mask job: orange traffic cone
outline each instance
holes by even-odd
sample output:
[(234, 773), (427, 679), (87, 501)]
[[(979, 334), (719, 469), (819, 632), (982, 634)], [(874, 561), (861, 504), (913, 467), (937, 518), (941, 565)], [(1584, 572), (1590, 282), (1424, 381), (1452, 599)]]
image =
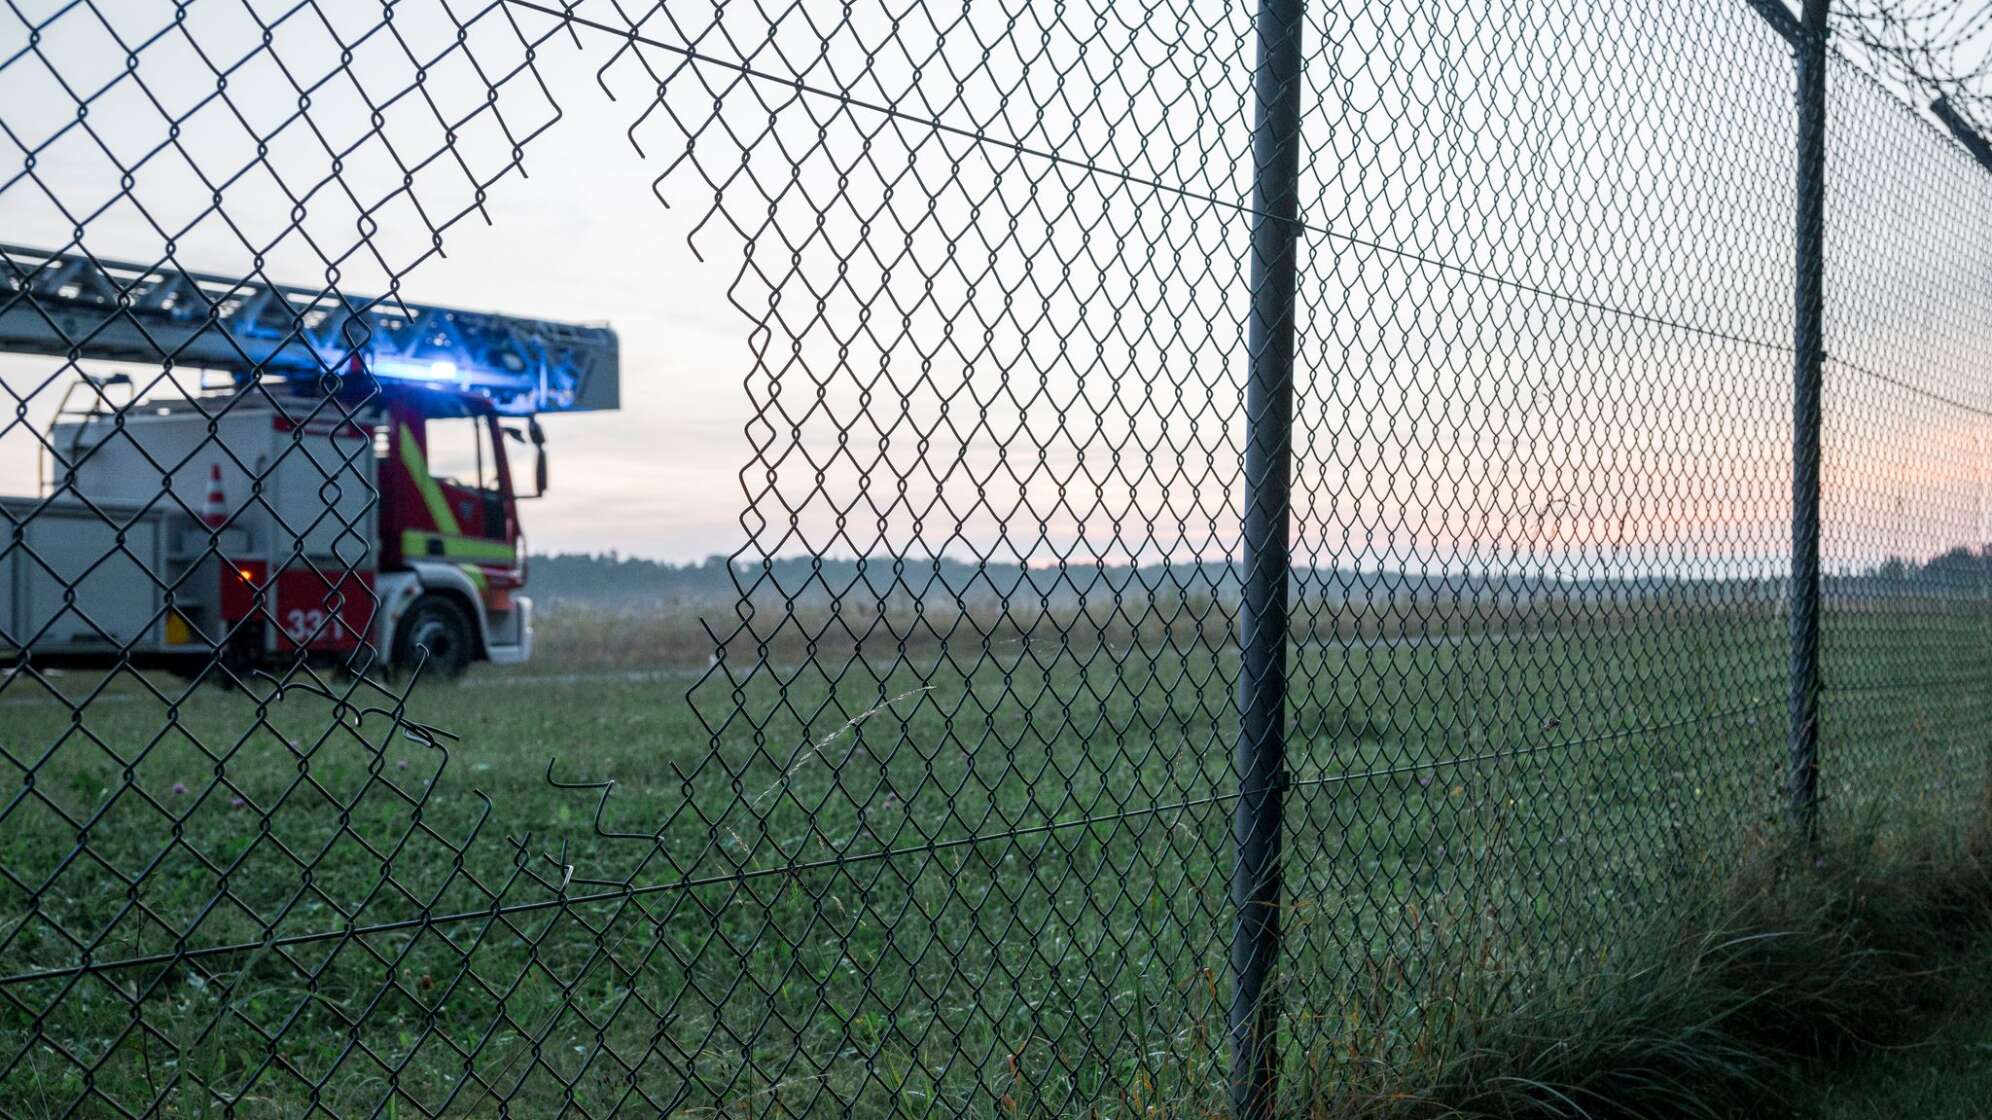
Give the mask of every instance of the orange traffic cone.
[(227, 522), (226, 500), (223, 488), (221, 466), (217, 463), (211, 466), (208, 488), (202, 510), (201, 518), (204, 524), (211, 529), (219, 529)]

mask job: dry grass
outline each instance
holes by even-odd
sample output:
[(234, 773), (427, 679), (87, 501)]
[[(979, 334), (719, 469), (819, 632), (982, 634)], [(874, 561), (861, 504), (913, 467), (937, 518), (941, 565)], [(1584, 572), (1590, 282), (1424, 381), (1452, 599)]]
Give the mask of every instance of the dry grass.
[[(1006, 657), (1032, 653), (1049, 658), (1098, 649), (1159, 651), (1164, 657), (1231, 647), (1238, 624), (1236, 598), (1205, 593), (1130, 593), (1117, 602), (1108, 599), (1084, 605), (1028, 602), (1006, 608), (990, 600), (865, 600), (834, 606), (812, 600), (790, 604), (774, 598), (747, 602), (635, 601), (613, 607), (574, 599), (543, 604), (536, 618), (536, 662), (567, 670), (704, 667), (720, 655), (738, 667), (758, 659), (777, 665), (929, 658), (945, 653), (966, 666), (982, 656)], [(1710, 600), (1655, 591), (1634, 599), (1544, 595), (1522, 602), (1408, 593), (1382, 601), (1333, 602), (1302, 596), (1291, 607), (1293, 641), (1303, 644), (1436, 642), (1481, 637), (1561, 636), (1571, 638), (1646, 624), (1663, 615), (1673, 622), (1764, 621), (1776, 612), (1753, 596)]]

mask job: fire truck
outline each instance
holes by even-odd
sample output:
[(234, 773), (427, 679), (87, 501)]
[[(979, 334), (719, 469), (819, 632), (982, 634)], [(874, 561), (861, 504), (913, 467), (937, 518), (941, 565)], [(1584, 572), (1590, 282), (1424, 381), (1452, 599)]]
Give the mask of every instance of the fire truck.
[(530, 658), (534, 634), (520, 502), (546, 492), (548, 473), (542, 414), (618, 408), (619, 345), (612, 329), (380, 300), (0, 244), (0, 351), (60, 358), (68, 371), (126, 364), (147, 372), (72, 373), (41, 447), (36, 493), (0, 498), (0, 666), (159, 666), (198, 676), (219, 665), (224, 680), (253, 669), (305, 662), (389, 671), (422, 662), (424, 676), (457, 677), (471, 662), (518, 663)]

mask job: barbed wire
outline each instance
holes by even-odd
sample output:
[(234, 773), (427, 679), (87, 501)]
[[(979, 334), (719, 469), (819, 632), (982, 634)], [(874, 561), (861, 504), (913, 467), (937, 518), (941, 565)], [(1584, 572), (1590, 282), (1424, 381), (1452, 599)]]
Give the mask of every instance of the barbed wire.
[(1835, 0), (1832, 26), (1844, 51), (1923, 110), (1941, 98), (1981, 134), (1992, 135), (1992, 4), (1985, 0)]

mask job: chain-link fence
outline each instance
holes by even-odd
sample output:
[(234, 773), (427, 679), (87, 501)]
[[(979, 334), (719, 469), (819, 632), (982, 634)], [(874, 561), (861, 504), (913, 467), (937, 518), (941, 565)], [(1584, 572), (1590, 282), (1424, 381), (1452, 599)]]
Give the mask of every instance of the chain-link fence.
[[(1720, 3), (878, 2), (9, 2), (0, 39), (0, 229), (0, 333), (7, 402), (0, 597), (0, 1114), (11, 1116), (1261, 1115), (1327, 1095), (1353, 1068), (1428, 1044), (1460, 1005), (1496, 1006), (1611, 967), (1626, 933), (1709, 888), (1754, 829), (1966, 821), (1987, 780), (1988, 681), (1983, 336), (1992, 326), (1992, 173), (1900, 97), (1823, 44), (1824, 4)], [(415, 683), (532, 655), (522, 498), (547, 484), (537, 413), (614, 406), (617, 338), (607, 330), (416, 304), (441, 253), (496, 240), (547, 136), (602, 113), (621, 121), (691, 243), (629, 245), (631, 257), (724, 290), (749, 405), (729, 601), (699, 616), (709, 665), (690, 679), (567, 680), (482, 670), (456, 689)], [(675, 391), (634, 371), (627, 399)]]

